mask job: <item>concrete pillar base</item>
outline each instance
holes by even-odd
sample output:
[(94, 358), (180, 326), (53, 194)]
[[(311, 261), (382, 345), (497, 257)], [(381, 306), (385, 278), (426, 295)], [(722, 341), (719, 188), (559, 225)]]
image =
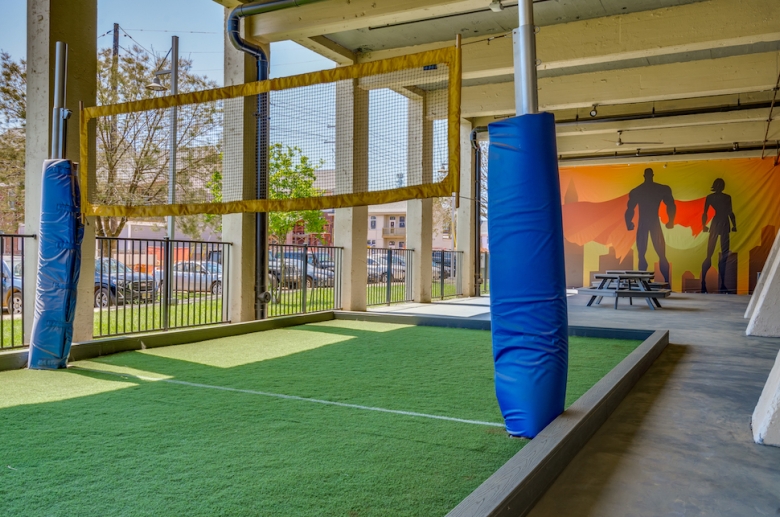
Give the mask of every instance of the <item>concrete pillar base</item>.
[(432, 239), (433, 199), (415, 199), (407, 202), (407, 247), (414, 250), (414, 254), (412, 266), (412, 292), (414, 301), (420, 303), (430, 303), (432, 299)]
[(780, 447), (780, 353), (778, 356), (752, 417), (752, 428), (754, 440), (757, 444), (771, 445)]
[(750, 318), (746, 332), (748, 336), (780, 337), (780, 254), (775, 254), (771, 264), (767, 263), (762, 274), (764, 281), (763, 287), (759, 294), (754, 294), (755, 302), (755, 307)]
[(777, 258), (780, 247), (780, 232), (778, 232), (766, 262), (764, 266), (763, 271), (758, 281), (755, 289), (752, 295), (744, 317), (747, 319), (751, 318), (755, 310), (758, 301), (765, 287), (767, 275), (766, 274)]
[(368, 209), (367, 205), (358, 207), (335, 209), (334, 226), (334, 245), (343, 248), (343, 265), (341, 273), (341, 291), (342, 309), (352, 311), (365, 311), (367, 307), (367, 249)]

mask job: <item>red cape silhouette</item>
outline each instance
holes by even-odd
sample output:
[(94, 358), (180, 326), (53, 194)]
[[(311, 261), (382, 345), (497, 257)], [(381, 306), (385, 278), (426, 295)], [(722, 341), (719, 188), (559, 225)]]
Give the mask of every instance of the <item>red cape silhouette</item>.
[[(605, 202), (580, 202), (563, 204), (563, 222), (565, 239), (570, 242), (581, 246), (588, 242), (594, 242), (614, 248), (618, 259), (624, 258), (635, 243), (635, 230), (631, 231), (627, 230), (624, 218), (629, 196), (625, 195)], [(705, 197), (689, 201), (675, 201), (677, 211), (674, 224), (691, 228), (694, 237), (703, 232), (702, 219)], [(658, 212), (662, 224), (666, 224), (668, 220), (665, 205), (661, 204)], [(706, 220), (710, 221), (714, 214), (714, 210), (710, 209)], [(638, 208), (633, 219), (635, 227), (638, 223)]]

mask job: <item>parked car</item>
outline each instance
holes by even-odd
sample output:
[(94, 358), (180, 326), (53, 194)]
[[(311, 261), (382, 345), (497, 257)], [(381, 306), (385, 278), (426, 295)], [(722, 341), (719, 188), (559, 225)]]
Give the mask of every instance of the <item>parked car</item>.
[[(309, 265), (318, 268), (333, 271), (335, 270), (335, 263), (332, 257), (326, 252), (319, 250), (312, 250), (310, 249), (307, 254), (307, 261)], [(286, 259), (294, 259), (299, 261), (303, 260), (304, 251), (302, 249), (298, 250), (289, 250), (285, 249), (283, 253)], [(278, 250), (271, 250), (269, 253), (269, 259), (271, 256), (278, 259), (282, 253)]]
[[(391, 281), (404, 281), (406, 277), (406, 263), (402, 258), (394, 255), (390, 269), (391, 277)], [(378, 265), (379, 271), (379, 276), (378, 281), (381, 283), (386, 283), (388, 274), (388, 265), (387, 258), (383, 256), (372, 257), (373, 259)]]
[(157, 294), (157, 286), (154, 278), (144, 273), (136, 272), (114, 258), (95, 259), (95, 276), (94, 307), (105, 307), (136, 302), (154, 302)]
[[(368, 279), (370, 283), (372, 276), (380, 283), (387, 283), (387, 257), (383, 256), (368, 257), (366, 260), (369, 271)], [(406, 263), (401, 257), (393, 256), (393, 263), (390, 269), (390, 282), (406, 281)]]
[(171, 284), (174, 291), (192, 292), (206, 292), (215, 295), (221, 295), (223, 287), (222, 268), (219, 264), (214, 262), (188, 261), (182, 261), (174, 264), (172, 272)]
[(13, 314), (21, 314), (23, 306), (23, 297), (22, 280), (21, 276), (15, 276), (12, 271), (10, 266), (4, 261), (0, 261), (2, 264), (2, 308)]
[(223, 264), (223, 252), (220, 248), (219, 250), (210, 250), (208, 253), (207, 260), (210, 262), (214, 262), (219, 264)]
[[(281, 282), (283, 286), (290, 288), (298, 288), (303, 281), (304, 262), (298, 258), (285, 258), (269, 256), (269, 266), (268, 264), (269, 275), (272, 279), (272, 285), (277, 285)], [(320, 287), (331, 287), (334, 285), (335, 273), (331, 270), (318, 267), (307, 263), (305, 280), (307, 288)], [(284, 281), (282, 281), (282, 272), (284, 272)]]
[(451, 277), (457, 265), (457, 260), (454, 260), (455, 264), (453, 266), (453, 253), (440, 251), (433, 251), (432, 260), (433, 274), (435, 279), (440, 279), (443, 275), (445, 279)]

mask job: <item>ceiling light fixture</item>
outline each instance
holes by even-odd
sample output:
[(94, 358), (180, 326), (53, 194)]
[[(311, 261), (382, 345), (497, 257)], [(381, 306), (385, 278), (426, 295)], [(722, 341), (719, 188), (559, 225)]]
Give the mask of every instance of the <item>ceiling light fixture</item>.
[(489, 6), (490, 10), (494, 12), (501, 12), (504, 8), (504, 7), (501, 0), (493, 0)]

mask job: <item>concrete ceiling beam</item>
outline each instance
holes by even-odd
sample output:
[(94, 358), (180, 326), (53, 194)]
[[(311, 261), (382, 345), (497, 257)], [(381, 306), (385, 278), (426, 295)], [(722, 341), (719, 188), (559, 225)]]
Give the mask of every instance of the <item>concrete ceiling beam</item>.
[(490, 0), (328, 0), (291, 9), (281, 10), (255, 17), (252, 35), (260, 40), (267, 41), (297, 40), (303, 38), (375, 26), (389, 25), (484, 9), (490, 4)]
[[(678, 55), (682, 61), (690, 60), (690, 53), (712, 50), (780, 42), (780, 2), (768, 2), (764, 0), (712, 0), (675, 7), (543, 27), (537, 37), (537, 52), (541, 63), (538, 70), (549, 71), (577, 67), (595, 66), (618, 62)], [(503, 76), (513, 74), (512, 37), (495, 38), (489, 41), (483, 36), (463, 40), (463, 80)], [(452, 45), (452, 40), (430, 44), (366, 53), (358, 56), (359, 61), (371, 61)]]
[(736, 111), (652, 118), (633, 120), (571, 123), (559, 124), (556, 131), (558, 137), (571, 137), (601, 135), (616, 136), (618, 131), (622, 131), (626, 140), (636, 132), (641, 131), (691, 127), (708, 127), (717, 125), (741, 123), (745, 122), (765, 124), (770, 110), (761, 108)]
[(355, 53), (333, 41), (323, 36), (315, 36), (296, 39), (295, 42), (340, 65), (350, 65), (357, 62), (357, 57)]
[[(632, 129), (621, 134), (622, 145), (618, 146), (618, 136), (616, 131), (612, 135), (604, 134), (592, 134), (569, 136), (558, 136), (557, 142), (558, 154), (562, 156), (624, 152), (636, 149), (646, 150), (699, 148), (731, 146), (735, 143), (743, 144), (760, 144), (764, 138), (766, 127), (765, 121), (750, 121), (720, 124), (652, 129)], [(780, 137), (780, 131), (775, 124), (771, 129), (768, 139), (773, 142)]]
[[(539, 99), (540, 109), (550, 111), (589, 107), (595, 104), (601, 105), (626, 104), (765, 91), (775, 87), (780, 67), (780, 52), (763, 53), (686, 63), (680, 63), (543, 78), (539, 80)], [(504, 115), (514, 111), (514, 82), (503, 82), (462, 88), (462, 115), (468, 118), (484, 116)]]

